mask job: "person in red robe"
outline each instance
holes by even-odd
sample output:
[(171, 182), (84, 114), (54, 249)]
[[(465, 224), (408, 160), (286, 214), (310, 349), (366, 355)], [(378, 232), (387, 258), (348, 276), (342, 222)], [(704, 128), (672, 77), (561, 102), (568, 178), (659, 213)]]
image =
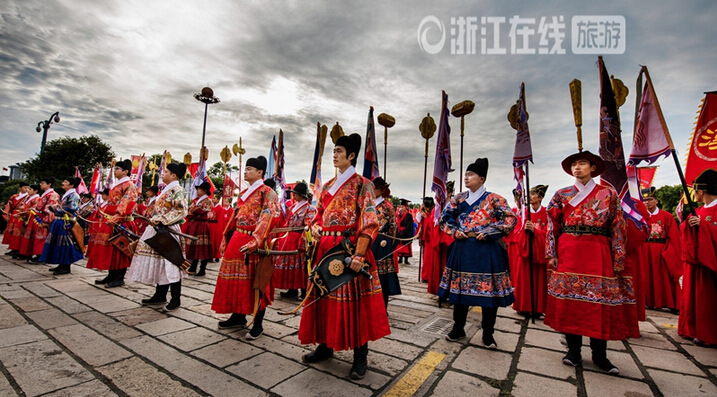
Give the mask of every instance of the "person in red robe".
[(221, 253), (220, 249), (222, 240), (222, 234), (227, 223), (223, 221), (225, 211), (220, 202), (222, 196), (215, 194), (212, 198), (212, 208), (211, 212), (208, 216), (209, 222), (209, 229), (210, 239), (212, 246), (213, 261), (216, 262), (221, 258)]
[[(19, 210), (22, 204), (28, 196), (29, 183), (24, 182), (19, 182), (19, 191), (10, 197), (3, 209), (3, 218), (7, 222), (7, 226), (4, 232), (2, 243), (10, 246), (13, 235), (16, 231), (16, 229), (22, 226), (18, 219), (20, 218), (14, 216)], [(5, 255), (12, 256), (17, 254), (17, 250), (10, 249)]]
[(374, 201), (374, 205), (380, 225), (379, 233), (372, 243), (371, 250), (376, 261), (377, 269), (383, 295), (384, 305), (386, 309), (389, 301), (389, 296), (401, 294), (400, 282), (397, 275), (398, 271), (398, 266), (394, 261), (394, 247), (402, 242), (393, 239), (396, 235), (397, 228), (395, 211), (391, 202), (386, 200), (390, 194), (389, 184), (381, 177), (377, 177), (373, 180), (374, 190), (377, 198)]
[(419, 223), (421, 232), (419, 238), (419, 243), (422, 253), (421, 281), (427, 283), (432, 272), (432, 268), (435, 264), (436, 252), (438, 249), (438, 237), (435, 218), (435, 201), (431, 196), (424, 197), (422, 205), (417, 216)]
[(132, 163), (129, 158), (115, 163), (114, 171), (115, 182), (108, 193), (106, 206), (99, 211), (99, 224), (97, 224), (96, 234), (92, 248), (88, 254), (87, 267), (93, 269), (108, 270), (108, 274), (104, 279), (95, 280), (95, 284), (103, 285), (107, 288), (113, 288), (124, 285), (124, 276), (131, 263), (131, 258), (110, 242), (110, 238), (121, 238), (117, 235), (125, 236), (121, 230), (135, 231), (135, 226), (130, 217), (136, 204), (138, 193), (134, 183), (130, 182), (129, 174), (132, 168)]
[(50, 207), (59, 203), (60, 197), (52, 187), (55, 181), (54, 177), (45, 177), (40, 181), (39, 186), (42, 191), (42, 193), (35, 206), (30, 213), (30, 220), (20, 243), (19, 254), (27, 258), (30, 263), (38, 263), (44, 247), (49, 231), (49, 227), (56, 215), (50, 209)]
[(20, 254), (20, 247), (22, 243), (25, 232), (32, 222), (31, 218), (32, 218), (30, 211), (34, 209), (40, 197), (39, 194), (40, 189), (39, 185), (34, 184), (27, 187), (28, 195), (14, 215), (17, 219), (18, 224), (9, 243), (10, 250), (15, 252), (12, 256), (13, 259), (30, 259)]
[[(438, 296), (439, 289), (441, 280), (448, 258), (450, 252), (450, 248), (454, 241), (453, 236), (447, 233), (444, 233), (440, 225), (436, 225), (436, 232), (438, 243), (438, 250), (437, 250), (427, 288), (428, 292)], [(454, 194), (454, 181), (449, 181), (446, 183), (447, 191), (447, 202), (449, 204)], [(438, 297), (439, 308), (443, 302), (447, 302), (446, 298)], [(437, 207), (433, 210), (442, 213), (443, 209)]]
[(683, 293), (678, 322), (678, 334), (684, 337), (693, 338), (694, 343), (702, 346), (717, 345), (717, 275), (717, 171), (713, 169), (707, 169), (696, 178), (693, 184), (696, 200), (705, 204), (696, 210), (696, 216), (691, 214), (681, 226), (682, 238), (682, 257), (684, 262), (683, 279)]
[(650, 308), (667, 308), (677, 314), (679, 308), (682, 291), (679, 281), (683, 271), (682, 260), (682, 249), (679, 231), (676, 221), (672, 214), (658, 207), (659, 202), (655, 194), (655, 189), (652, 187), (643, 191), (643, 200), (649, 215), (646, 220), (648, 224), (650, 232), (647, 242), (640, 248), (640, 276), (642, 289), (637, 291), (644, 296), (646, 306)]
[[(376, 236), (380, 226), (374, 205), (375, 195), (372, 182), (358, 174), (354, 168), (361, 145), (361, 138), (357, 133), (337, 138), (333, 152), (333, 164), (338, 170), (338, 174), (324, 185), (317, 200), (317, 213), (312, 230), (318, 242), (316, 257), (319, 258), (342, 241), (345, 232), (349, 232), (351, 241), (355, 246), (350, 266), (351, 270), (358, 273), (364, 267), (372, 276), (372, 280), (360, 275), (313, 304), (304, 307), (299, 328), (299, 339), (302, 344), (319, 344), (316, 349), (301, 358), (304, 363), (315, 363), (333, 357), (333, 351), (353, 349), (353, 362), (349, 375), (353, 379), (362, 379), (367, 371), (368, 342), (377, 340), (391, 333), (374, 257), (370, 249), (371, 242)], [(316, 299), (316, 292), (313, 288), (307, 299)]]
[[(411, 201), (404, 199), (400, 199), (400, 204), (396, 210), (397, 223), (398, 227), (396, 234), (396, 237), (406, 239), (413, 237), (413, 218), (407, 206)], [(413, 240), (406, 242), (399, 242), (396, 250), (397, 264), (410, 264), (408, 259), (412, 257), (412, 244)]]
[(565, 365), (577, 366), (581, 361), (582, 336), (589, 336), (593, 362), (606, 373), (617, 374), (620, 370), (607, 359), (607, 340), (623, 340), (628, 336), (629, 328), (623, 305), (635, 305), (635, 299), (630, 278), (623, 278), (621, 274), (625, 266), (625, 238), (626, 228), (619, 196), (613, 188), (596, 184), (593, 178), (601, 174), (605, 167), (601, 158), (586, 150), (569, 156), (561, 162), (563, 170), (576, 178), (574, 185), (560, 189), (554, 195), (547, 208), (548, 216), (548, 230), (545, 255), (549, 258), (548, 296), (544, 323), (567, 337), (568, 351), (562, 360)]
[(109, 188), (104, 188), (99, 194), (99, 199), (90, 216), (86, 218), (88, 221), (88, 238), (84, 257), (89, 258), (94, 247), (98, 243), (99, 231), (102, 224), (102, 215), (109, 199)]
[[(209, 260), (213, 259), (214, 253), (210, 235), (210, 223), (209, 215), (213, 209), (213, 204), (209, 196), (211, 185), (205, 181), (195, 187), (197, 196), (192, 201), (189, 207), (186, 219), (186, 229), (185, 233), (193, 236), (197, 238), (196, 240), (188, 240), (186, 250), (186, 259), (193, 261), (187, 273), (200, 277), (206, 276), (206, 268)], [(199, 263), (199, 271), (196, 270)]]
[[(516, 245), (519, 249), (520, 254), (511, 265), (512, 279), (514, 284), (516, 300), (512, 308), (522, 314), (538, 317), (545, 313), (547, 298), (547, 260), (545, 256), (545, 247), (547, 232), (547, 211), (541, 204), (549, 185), (537, 185), (530, 189), (529, 198), (530, 221), (526, 219), (522, 228), (515, 235)], [(532, 251), (529, 250), (529, 245), (532, 240)], [(532, 260), (529, 259), (529, 252), (532, 252)], [(532, 274), (532, 288), (531, 285), (531, 272)]]
[(517, 225), (508, 235), (503, 238), (506, 245), (512, 283), (515, 287), (517, 281), (516, 278), (519, 272), (519, 263), (521, 259), (521, 252), (520, 239), (525, 233), (524, 225), (525, 221), (524, 211), (522, 210), (523, 204), (521, 201), (521, 192), (514, 188), (512, 192), (516, 206), (511, 209), (516, 215)]
[[(232, 313), (228, 319), (218, 323), (219, 329), (243, 327), (247, 324), (246, 314), (254, 313), (255, 293), (252, 287), (255, 276), (255, 271), (260, 258), (256, 250), (263, 247), (266, 240), (280, 211), (277, 196), (274, 190), (264, 184), (262, 179), (266, 171), (267, 161), (263, 156), (247, 159), (244, 171), (244, 179), (250, 186), (242, 191), (238, 199), (236, 213), (226, 229), (231, 233), (231, 237), (224, 243), (226, 248), (221, 263), (211, 307), (217, 313)], [(272, 303), (274, 292), (270, 282), (266, 289), (260, 292), (261, 297), (251, 331), (245, 335), (247, 340), (259, 339), (263, 332), (263, 323), (266, 307)]]

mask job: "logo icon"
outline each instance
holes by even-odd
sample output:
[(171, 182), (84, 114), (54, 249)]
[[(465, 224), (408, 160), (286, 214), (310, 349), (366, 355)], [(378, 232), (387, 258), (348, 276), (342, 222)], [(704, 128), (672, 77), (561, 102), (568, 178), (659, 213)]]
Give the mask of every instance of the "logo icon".
[[(432, 55), (438, 54), (442, 50), (445, 43), (446, 35), (445, 27), (442, 21), (441, 21), (435, 16), (431, 15), (423, 18), (419, 26), (417, 37), (420, 48), (425, 52)], [(433, 29), (434, 27), (437, 28), (441, 39), (434, 43), (429, 42), (428, 35)]]

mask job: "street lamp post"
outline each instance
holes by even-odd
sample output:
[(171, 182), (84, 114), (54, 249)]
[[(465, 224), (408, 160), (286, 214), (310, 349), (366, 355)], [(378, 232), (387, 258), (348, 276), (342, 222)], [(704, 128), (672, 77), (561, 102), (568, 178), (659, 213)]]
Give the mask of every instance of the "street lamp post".
[(43, 135), (42, 139), (40, 155), (43, 155), (45, 144), (46, 146), (47, 134), (48, 130), (53, 122), (58, 123), (60, 122), (59, 111), (52, 114), (47, 120), (38, 122), (36, 129), (37, 133), (41, 132), (41, 128), (43, 131)]
[(200, 149), (200, 162), (205, 154), (204, 151), (206, 130), (207, 112), (209, 104), (215, 104), (220, 102), (219, 98), (215, 97), (212, 89), (208, 87), (203, 87), (200, 93), (194, 94), (194, 98), (199, 101), (205, 103), (205, 109), (203, 129), (202, 141)]

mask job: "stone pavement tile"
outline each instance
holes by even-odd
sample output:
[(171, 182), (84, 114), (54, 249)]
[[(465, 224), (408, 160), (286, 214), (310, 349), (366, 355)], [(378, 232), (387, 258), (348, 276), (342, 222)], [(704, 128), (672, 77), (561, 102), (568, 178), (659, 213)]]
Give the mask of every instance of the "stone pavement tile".
[(682, 347), (691, 355), (701, 364), (707, 366), (713, 367), (717, 367), (717, 349), (713, 348), (709, 348), (692, 345), (683, 345)]
[(140, 332), (106, 315), (93, 311), (76, 314), (75, 313), (74, 318), (98, 332), (114, 340), (119, 341), (140, 336)]
[(295, 329), (298, 330), (301, 321), (301, 317), (302, 316), (299, 315), (295, 316), (288, 316), (288, 320), (286, 315), (285, 317), (284, 315), (284, 320), (282, 323), (287, 326)]
[(182, 288), (182, 297), (189, 297), (200, 301), (211, 302), (213, 298), (213, 293), (193, 288)]
[[(360, 380), (352, 380), (348, 378), (352, 366), (352, 362), (343, 361), (336, 358), (332, 358), (315, 364), (309, 364), (309, 366), (324, 372), (327, 372), (339, 378), (361, 385), (367, 386), (375, 390), (381, 388), (394, 379), (394, 377), (391, 377), (375, 372), (370, 363), (365, 377)], [(369, 351), (369, 356), (372, 354)]]
[(43, 310), (48, 309), (51, 307), (41, 299), (37, 297), (33, 296), (29, 297), (14, 299), (10, 299), (11, 302), (25, 312), (29, 312)]
[[(498, 331), (494, 333), (494, 338), (498, 346), (498, 349), (502, 351), (513, 352), (515, 351), (517, 346), (520, 335), (514, 333)], [(476, 346), (483, 347), (482, 336), (482, 332), (476, 332), (474, 336), (471, 338), (469, 343)]]
[(430, 346), (430, 350), (437, 353), (444, 354), (446, 357), (435, 366), (436, 370), (443, 371), (447, 369), (452, 361), (461, 353), (466, 346), (467, 339), (457, 342), (452, 342), (445, 339), (441, 338)]
[(10, 285), (0, 290), (0, 296), (6, 299), (12, 300), (13, 299), (29, 298), (35, 296), (27, 291), (23, 289), (18, 285)]
[(370, 342), (370, 350), (382, 353), (391, 356), (400, 358), (404, 360), (412, 361), (414, 360), (423, 353), (423, 349), (404, 343), (385, 338), (378, 339), (380, 340)]
[(517, 319), (502, 317), (497, 317), (496, 322), (495, 329), (500, 331), (511, 332), (518, 334), (521, 332), (522, 324), (522, 320), (517, 320)]
[(409, 331), (404, 330), (392, 329), (391, 334), (387, 336), (387, 338), (419, 346), (424, 348), (428, 346), (432, 343), (437, 339), (443, 336), (423, 332)]
[(167, 315), (166, 315), (148, 307), (140, 307), (124, 311), (110, 313), (110, 315), (128, 326), (134, 326), (167, 318)]
[(73, 353), (92, 366), (101, 366), (125, 358), (130, 357), (132, 354), (123, 348), (82, 324), (76, 324), (50, 330), (49, 332), (57, 341), (65, 346)]
[(186, 308), (180, 308), (170, 313), (171, 316), (183, 319), (197, 325), (214, 330), (218, 332), (225, 333), (231, 332), (231, 330), (218, 330), (218, 322), (221, 321), (212, 316), (205, 314), (196, 312), (197, 306), (191, 308), (191, 310)]
[(453, 371), (448, 371), (438, 383), (430, 396), (442, 397), (446, 396), (457, 397), (463, 396), (470, 397), (497, 396), (500, 394), (500, 390), (493, 387), (477, 378)]
[[(308, 353), (316, 347), (313, 345), (301, 345), (298, 341), (298, 335), (294, 334), (286, 337), (282, 340), (280, 340), (268, 337), (262, 337), (254, 341), (246, 342), (257, 348), (269, 351), (289, 359), (299, 362), (304, 354)], [(236, 339), (242, 338), (249, 330), (243, 330), (241, 331), (232, 333), (229, 336)], [(293, 340), (289, 343), (285, 342), (284, 340)]]
[(42, 396), (50, 397), (106, 397), (117, 396), (117, 394), (110, 390), (107, 385), (96, 379), (91, 381), (79, 384), (79, 385), (68, 387)]
[(435, 313), (440, 313), (444, 312), (450, 317), (451, 310), (445, 306), (445, 304), (443, 308), (438, 308), (436, 299), (429, 304), (417, 303), (410, 301), (408, 301), (398, 298), (391, 301), (391, 306), (399, 306), (409, 308), (413, 308), (418, 309), (424, 311), (429, 311)]
[[(93, 278), (86, 281), (81, 279), (77, 279), (55, 280), (49, 286), (54, 289), (63, 293), (68, 294), (74, 292), (93, 290), (100, 290), (89, 284), (93, 283), (95, 278)], [(98, 278), (104, 277), (105, 273), (101, 274), (98, 274)]]
[(305, 366), (293, 361), (284, 358), (271, 353), (266, 352), (247, 360), (243, 361), (235, 365), (229, 366), (226, 370), (263, 388), (268, 389), (288, 378), (304, 370)]
[(671, 350), (675, 351), (677, 350), (675, 346), (661, 335), (662, 334), (656, 333), (642, 332), (640, 338), (633, 338), (628, 341), (630, 345), (635, 346), (635, 345), (648, 347), (665, 350)]
[(0, 304), (0, 329), (9, 328), (20, 326), (26, 324), (27, 322), (23, 316), (14, 309), (11, 305), (7, 304)]
[(280, 396), (299, 397), (330, 396), (370, 396), (373, 394), (371, 390), (349, 382), (310, 368), (288, 379), (274, 387), (270, 391)]
[[(370, 342), (369, 344), (368, 364), (371, 369), (390, 374), (391, 376), (395, 376), (404, 371), (408, 367), (409, 363), (398, 358), (385, 355), (376, 351), (372, 351)], [(349, 363), (353, 363), (353, 350), (348, 350), (344, 351), (336, 351), (333, 356), (338, 359), (343, 360)]]
[(521, 354), (518, 363), (518, 371), (527, 371), (562, 379), (577, 379), (576, 375), (576, 371), (574, 367), (565, 365), (561, 362), (565, 353), (531, 347), (522, 347)]
[(533, 324), (531, 320), (528, 323), (528, 328), (533, 329), (544, 330), (542, 331), (556, 332), (554, 329), (544, 324), (544, 323), (543, 319), (536, 319), (535, 324)]
[[(642, 380), (644, 378), (637, 364), (629, 353), (621, 352), (608, 352), (607, 356), (613, 365), (617, 366), (620, 372), (620, 377), (627, 377)], [(592, 361), (590, 352), (587, 352), (587, 354), (583, 353), (583, 369), (593, 371), (602, 375), (604, 372), (595, 365)], [(587, 373), (588, 371), (583, 372)]]
[(266, 394), (238, 379), (199, 361), (149, 336), (143, 336), (122, 341), (123, 345), (158, 365), (162, 366), (169, 372), (209, 394), (219, 396), (239, 395), (244, 396), (262, 396)]
[(232, 339), (228, 339), (221, 342), (193, 351), (191, 354), (221, 368), (247, 359), (263, 352), (263, 350), (257, 348), (247, 343)]
[(664, 396), (678, 396), (682, 397), (693, 396), (717, 396), (717, 387), (706, 378), (673, 373), (652, 369), (648, 369), (648, 372)]
[(389, 325), (392, 330), (409, 330), (416, 325), (412, 322), (408, 322), (389, 317)]
[(50, 309), (27, 313), (27, 316), (41, 328), (46, 329), (50, 329), (63, 326), (75, 324), (77, 323), (74, 319), (59, 310), (51, 307)]
[(507, 377), (510, 367), (512, 359), (512, 355), (497, 351), (479, 348), (469, 347), (462, 351), (452, 364), (453, 368), (466, 372), (480, 375), (498, 380), (502, 380)]
[[(523, 314), (519, 313), (511, 308), (500, 308), (498, 311), (498, 317), (510, 318), (522, 321), (526, 318)], [(536, 324), (538, 322), (537, 318), (536, 320)]]
[(583, 373), (586, 390), (588, 396), (626, 396), (643, 397), (654, 396), (648, 384), (640, 381), (622, 378), (623, 372), (622, 368), (616, 363), (612, 359), (610, 360), (620, 368), (620, 376), (614, 376), (596, 372), (586, 371)]
[(0, 374), (0, 395), (7, 396), (11, 396), (16, 394), (16, 393), (12, 386), (9, 382), (7, 378), (2, 374)]
[(703, 375), (704, 373), (683, 355), (677, 352), (666, 351), (638, 346), (634, 346), (633, 350), (642, 364), (645, 366), (665, 370), (673, 371), (688, 374), (699, 375)]
[(535, 329), (528, 329), (525, 338), (525, 344), (528, 345), (560, 351), (567, 351), (567, 347), (565, 343), (565, 337), (561, 334), (551, 332), (547, 332)]
[(428, 310), (423, 310), (413, 307), (408, 307), (397, 305), (393, 305), (391, 301), (388, 307), (388, 311), (390, 315), (400, 313), (420, 318), (426, 318), (436, 313)]
[(100, 312), (105, 313), (124, 311), (136, 308), (141, 308), (140, 304), (130, 300), (114, 295), (106, 295), (87, 300), (82, 302)]
[(424, 318), (409, 314), (402, 313), (389, 310), (389, 320), (398, 321), (409, 324), (409, 328), (414, 325), (422, 321)]
[[(609, 352), (609, 350), (622, 351), (628, 351), (623, 341), (617, 340), (609, 340), (607, 343), (607, 348)], [(589, 349), (590, 343), (590, 337), (582, 337), (582, 343), (583, 349)], [(564, 344), (566, 351), (567, 351), (567, 343), (564, 336), (561, 334), (562, 339), (561, 340)]]
[(34, 283), (27, 283), (23, 285), (24, 288), (33, 293), (33, 294), (42, 298), (46, 298), (58, 296), (60, 295), (60, 293), (46, 285), (48, 283), (40, 282)]
[(14, 282), (23, 281), (38, 281), (47, 280), (51, 278), (51, 273), (47, 272), (43, 272), (46, 268), (40, 265), (26, 265), (29, 266), (37, 267), (36, 271), (17, 266), (13, 268), (6, 268), (2, 269), (2, 274)]
[(511, 395), (515, 397), (552, 396), (553, 397), (575, 397), (577, 394), (577, 386), (566, 381), (561, 381), (525, 373), (519, 372), (515, 378)]
[(49, 340), (45, 340), (27, 344), (9, 347), (0, 349), (0, 359), (21, 388), (27, 396), (35, 396), (81, 383), (93, 379), (92, 374), (86, 370), (78, 363), (60, 349), (56, 344)]
[(34, 326), (29, 324), (2, 330), (2, 336), (0, 339), (0, 348), (10, 346), (34, 342), (47, 339), (47, 336)]
[(63, 311), (69, 314), (74, 314), (93, 310), (91, 308), (81, 303), (76, 300), (64, 295), (59, 296), (46, 299), (46, 302), (57, 307)]
[(645, 321), (641, 321), (637, 324), (639, 324), (639, 329), (641, 334), (644, 333), (659, 333), (659, 331), (654, 325), (649, 322)]
[(96, 369), (100, 372), (125, 393), (131, 396), (199, 396), (196, 392), (184, 386), (178, 381), (173, 379), (168, 375), (143, 361), (137, 357), (133, 357), (128, 359), (101, 367)]
[(145, 332), (153, 336), (163, 335), (166, 334), (195, 327), (195, 325), (183, 320), (171, 317), (162, 319), (137, 325), (136, 328)]
[(209, 345), (219, 342), (227, 338), (222, 335), (200, 327), (195, 327), (185, 330), (159, 336), (158, 339), (162, 340), (173, 346), (185, 351), (190, 351)]
[(264, 331), (264, 335), (270, 336), (274, 338), (280, 339), (288, 335), (298, 332), (298, 330), (284, 325), (269, 321), (265, 321), (263, 324)]
[(661, 327), (665, 328), (665, 324), (670, 325), (677, 326), (678, 321), (678, 317), (674, 315), (671, 315), (667, 313), (660, 313), (656, 314), (648, 313), (646, 317), (647, 317), (648, 321), (653, 321), (657, 327)]

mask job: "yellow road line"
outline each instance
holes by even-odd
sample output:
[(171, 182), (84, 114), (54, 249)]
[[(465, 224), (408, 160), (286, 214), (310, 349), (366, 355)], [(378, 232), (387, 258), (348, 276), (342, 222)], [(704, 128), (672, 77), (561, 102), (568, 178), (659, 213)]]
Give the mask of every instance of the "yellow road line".
[(471, 311), (478, 313), (481, 313), (482, 312), (482, 308), (479, 306), (475, 306), (477, 307), (474, 307)]
[(389, 397), (397, 397), (412, 396), (425, 381), (434, 371), (436, 366), (447, 356), (430, 350), (424, 357), (420, 359), (416, 365), (403, 376), (385, 395)]
[(677, 328), (677, 325), (675, 325), (667, 323), (662, 323), (661, 325), (666, 328)]

